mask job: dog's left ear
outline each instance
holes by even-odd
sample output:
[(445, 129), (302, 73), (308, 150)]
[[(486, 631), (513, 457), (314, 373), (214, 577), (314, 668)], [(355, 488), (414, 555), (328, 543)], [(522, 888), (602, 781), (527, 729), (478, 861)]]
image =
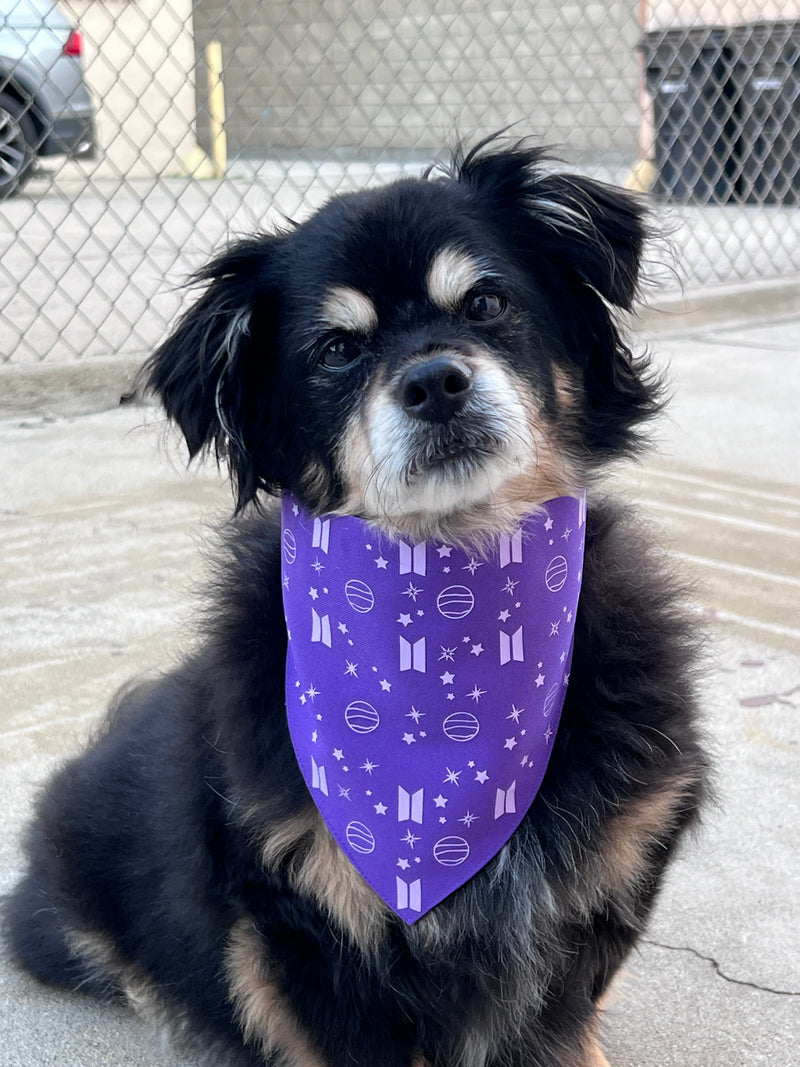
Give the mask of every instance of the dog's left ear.
[(204, 293), (179, 321), (172, 333), (143, 367), (139, 379), (140, 387), (158, 394), (169, 417), (182, 429), (191, 459), (208, 448), (227, 459), (239, 509), (254, 498), (259, 489), (273, 490), (280, 480), (280, 442), (273, 439), (282, 423), (271, 409), (276, 406), (274, 382), (279, 287), (276, 281), (275, 262), (284, 237), (263, 235), (238, 242), (197, 273), (192, 281), (207, 284)]
[(456, 161), (458, 177), (502, 223), (505, 239), (516, 245), (523, 258), (534, 256), (540, 261), (558, 265), (569, 275), (591, 287), (609, 303), (629, 311), (636, 295), (643, 245), (647, 235), (645, 206), (634, 195), (583, 176), (556, 172), (545, 150), (520, 144), (510, 148), (495, 147), (493, 137)]
[(493, 220), (498, 236), (520, 264), (551, 291), (567, 344), (567, 350), (580, 368), (584, 387), (583, 436), (590, 453), (607, 456), (638, 449), (647, 440), (639, 435), (637, 427), (658, 413), (662, 406), (663, 382), (652, 371), (647, 356), (634, 357), (625, 340), (613, 309), (631, 310), (637, 294), (643, 249), (648, 232), (645, 202), (629, 192), (580, 176), (556, 171), (544, 151), (521, 144), (502, 150), (490, 139), (457, 162), (457, 177), (480, 208), (481, 217)]

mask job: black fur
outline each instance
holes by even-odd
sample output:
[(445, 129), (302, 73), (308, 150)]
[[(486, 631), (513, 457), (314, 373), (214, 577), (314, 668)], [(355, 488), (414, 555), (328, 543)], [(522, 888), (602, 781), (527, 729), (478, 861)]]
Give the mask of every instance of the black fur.
[[(187, 1033), (215, 1049), (213, 1063), (305, 1065), (277, 1048), (264, 1059), (255, 1040), (243, 1042), (226, 979), (226, 945), (235, 923), (257, 932), (272, 979), (321, 1064), (410, 1067), (416, 1056), (436, 1067), (594, 1067), (592, 1035), (598, 998), (642, 932), (666, 866), (702, 800), (706, 767), (695, 724), (694, 644), (674, 586), (626, 510), (590, 497), (585, 566), (571, 675), (560, 730), (542, 788), (512, 841), (485, 869), (411, 928), (387, 914), (375, 949), (367, 952), (333, 911), (292, 885), (291, 868), (313, 844), (307, 836), (277, 865), (265, 868), (257, 845), (261, 834), (294, 818), (311, 804), (290, 744), (284, 711), (283, 678), (286, 641), (281, 603), (277, 521), (270, 507), (238, 517), (228, 535), (200, 648), (177, 672), (121, 695), (95, 745), (48, 784), (29, 838), (30, 871), (9, 904), (11, 944), (18, 960), (46, 983), (116, 996), (121, 982), (145, 984)], [(191, 455), (208, 446), (227, 451), (242, 510), (259, 493), (289, 488), (317, 512), (336, 506), (346, 494), (335, 453), (354, 403), (379, 367), (391, 369), (414, 345), (435, 346), (454, 329), (437, 313), (421, 310), (421, 267), (447, 242), (488, 251), (503, 266), (516, 314), (479, 335), (543, 402), (553, 435), (587, 479), (605, 458), (636, 447), (636, 428), (659, 408), (658, 387), (622, 340), (612, 310), (633, 304), (644, 235), (643, 207), (628, 195), (584, 179), (552, 173), (534, 149), (485, 146), (456, 159), (452, 173), (340, 198), (293, 232), (247, 240), (220, 257), (200, 275), (209, 287), (148, 365), (145, 375), (185, 434)], [(385, 325), (347, 375), (322, 371), (307, 314), (330, 284), (349, 284), (369, 293)], [(625, 874), (619, 835), (643, 832), (637, 817), (672, 787), (674, 803), (660, 825), (647, 825), (640, 869)], [(577, 382), (575, 410), (560, 412), (553, 386), (553, 364)], [(310, 463), (324, 471), (324, 493), (314, 497), (307, 475)], [(87, 953), (75, 933), (91, 934), (106, 950)]]

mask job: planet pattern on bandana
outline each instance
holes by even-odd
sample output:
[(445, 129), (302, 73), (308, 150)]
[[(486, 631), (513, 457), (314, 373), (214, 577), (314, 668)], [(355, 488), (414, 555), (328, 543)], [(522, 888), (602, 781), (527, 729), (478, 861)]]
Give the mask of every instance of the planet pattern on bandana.
[(405, 923), (413, 923), (466, 882), (501, 850), (526, 814), (540, 786), (552, 750), (567, 686), (583, 563), (585, 497), (560, 497), (547, 502), (483, 557), (438, 540), (414, 544), (394, 540), (355, 517), (314, 517), (288, 495), (282, 503), (282, 575), (284, 608), (289, 639), (286, 674), (287, 717), (295, 753), (309, 792), (340, 847), (372, 888)]

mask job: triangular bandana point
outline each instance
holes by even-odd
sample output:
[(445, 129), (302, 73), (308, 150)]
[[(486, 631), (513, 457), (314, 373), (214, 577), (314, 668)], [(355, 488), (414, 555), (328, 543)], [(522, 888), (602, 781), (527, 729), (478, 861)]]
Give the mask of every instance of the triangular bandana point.
[(312, 517), (289, 495), (282, 504), (282, 572), (284, 607), (289, 635), (286, 676), (287, 717), (298, 764), (317, 807), (341, 848), (372, 888), (406, 922), (412, 924), (486, 865), (511, 837), (536, 796), (552, 750), (567, 686), (582, 571), (585, 530), (585, 497), (556, 497), (530, 516), (486, 558), (435, 540), (418, 544), (392, 540), (356, 517)]

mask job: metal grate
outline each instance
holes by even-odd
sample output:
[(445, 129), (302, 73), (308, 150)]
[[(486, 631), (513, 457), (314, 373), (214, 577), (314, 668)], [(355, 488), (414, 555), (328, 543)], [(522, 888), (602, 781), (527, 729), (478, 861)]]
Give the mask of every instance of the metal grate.
[[(670, 210), (684, 282), (689, 288), (777, 277), (800, 270), (800, 0), (679, 0), (633, 3), (453, 0), (325, 0), (74, 0), (57, 5), (67, 25), (54, 46), (50, 0), (0, 0), (0, 363), (30, 363), (144, 356), (161, 338), (185, 299), (180, 283), (227, 239), (304, 214), (336, 192), (419, 170), (461, 136), (472, 140), (505, 126), (555, 145), (566, 162), (594, 176), (651, 190)], [(92, 100), (83, 140), (74, 140), (76, 114), (71, 102), (57, 122), (52, 102), (65, 60), (81, 73)], [(44, 153), (93, 140), (94, 157)], [(17, 180), (20, 134), (33, 169)], [(29, 72), (31, 53), (41, 54), (43, 88)]]

